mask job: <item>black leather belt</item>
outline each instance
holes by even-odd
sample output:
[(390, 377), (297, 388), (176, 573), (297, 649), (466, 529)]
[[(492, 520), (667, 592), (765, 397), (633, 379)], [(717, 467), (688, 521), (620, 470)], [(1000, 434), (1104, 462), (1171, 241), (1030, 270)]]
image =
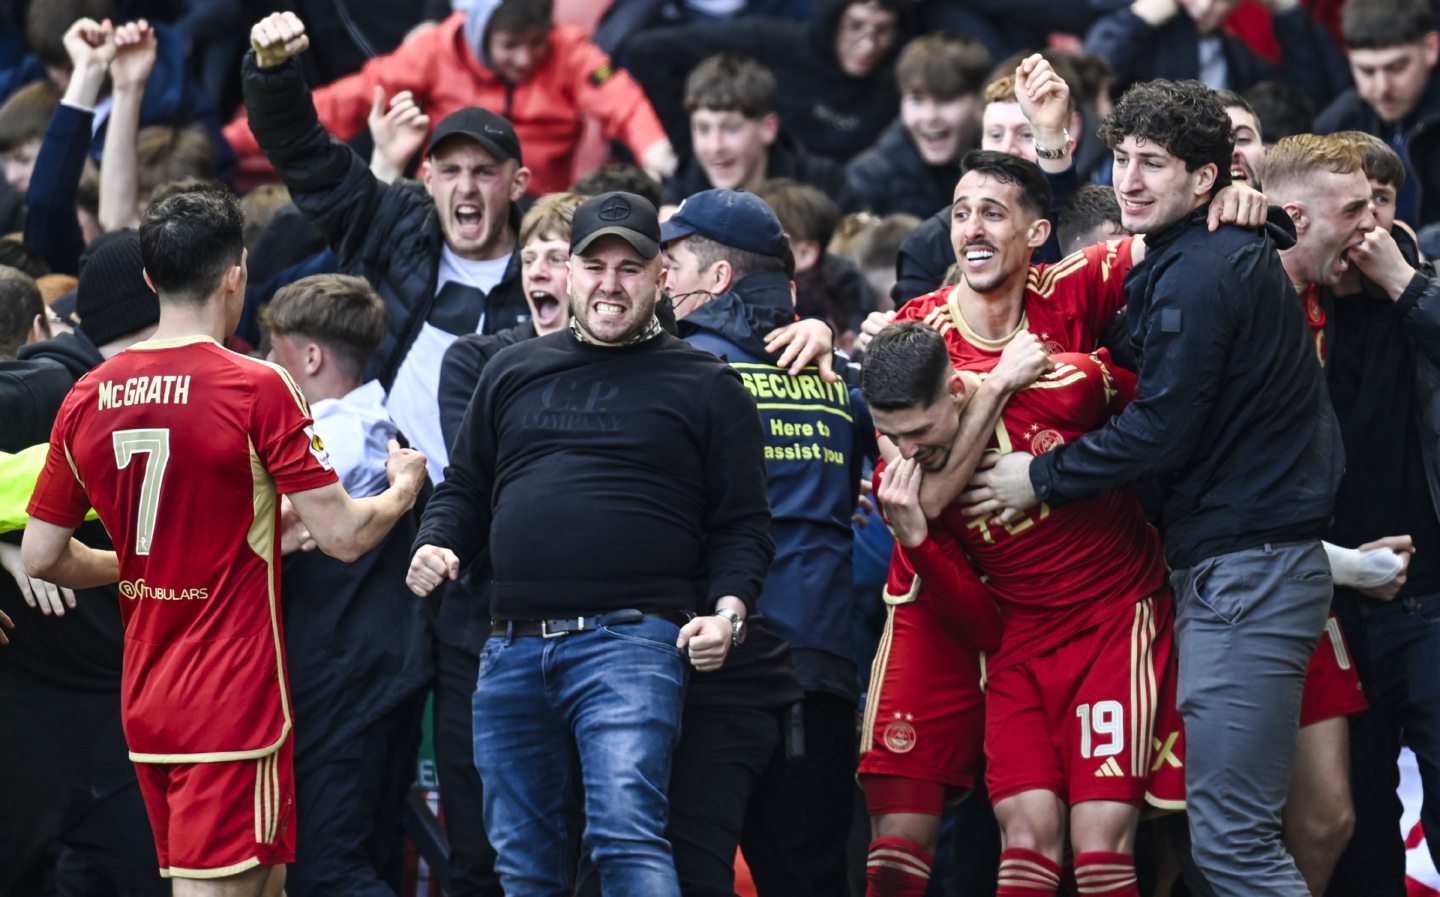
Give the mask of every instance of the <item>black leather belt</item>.
[(683, 627), (694, 615), (683, 611), (667, 610), (647, 612), (636, 609), (621, 609), (592, 616), (581, 616), (555, 619), (521, 620), (492, 619), (491, 635), (511, 638), (539, 636), (545, 638), (554, 638), (599, 629), (606, 626), (638, 622), (647, 617), (663, 619)]

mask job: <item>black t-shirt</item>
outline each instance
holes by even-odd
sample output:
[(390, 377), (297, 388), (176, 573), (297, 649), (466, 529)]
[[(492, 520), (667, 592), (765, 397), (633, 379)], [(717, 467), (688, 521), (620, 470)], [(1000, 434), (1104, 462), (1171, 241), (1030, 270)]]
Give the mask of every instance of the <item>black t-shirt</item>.
[(1361, 295), (1335, 298), (1335, 336), (1327, 370), (1330, 394), (1341, 428), (1347, 466), (1336, 501), (1332, 541), (1352, 548), (1383, 536), (1410, 534), (1416, 547), (1402, 596), (1440, 592), (1440, 526), (1429, 490), (1415, 406), (1414, 356), (1393, 301)]

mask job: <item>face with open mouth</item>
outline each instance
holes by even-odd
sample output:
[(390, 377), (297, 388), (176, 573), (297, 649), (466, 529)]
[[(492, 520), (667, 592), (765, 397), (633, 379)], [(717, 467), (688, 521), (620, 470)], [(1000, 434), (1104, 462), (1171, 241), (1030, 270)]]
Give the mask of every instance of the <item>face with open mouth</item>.
[(716, 110), (700, 108), (693, 111), (690, 116), (692, 142), (696, 157), (713, 187), (729, 189), (754, 188), (765, 176), (769, 149), (778, 135), (778, 119), (773, 113), (757, 119), (748, 118), (738, 110)]
[(902, 96), (900, 119), (927, 165), (942, 165), (954, 163), (968, 146), (973, 134), (979, 102), (974, 94), (950, 99), (943, 99), (933, 94), (917, 90), (907, 90)]
[(1233, 139), (1235, 144), (1230, 171), (1232, 181), (1243, 182), (1257, 190), (1261, 189), (1265, 149), (1258, 121), (1253, 113), (1242, 107), (1226, 107), (1231, 122)]
[(1286, 265), (1293, 278), (1334, 287), (1351, 268), (1349, 254), (1376, 225), (1369, 181), (1361, 170), (1344, 174), (1324, 171), (1309, 173), (1298, 197), (1303, 216), (1297, 224), (1297, 245), (1287, 254), (1295, 258)]
[(603, 236), (588, 246), (583, 254), (572, 257), (569, 269), (570, 312), (577, 324), (595, 343), (618, 347), (643, 330), (654, 316), (657, 300), (665, 281), (661, 256), (646, 260), (625, 240), (617, 236)]
[(565, 290), (567, 270), (569, 240), (554, 235), (537, 233), (532, 236), (522, 249), (522, 285), (537, 335), (544, 335), (562, 329), (569, 323), (569, 308)]
[(528, 181), (529, 172), (513, 160), (497, 160), (478, 143), (463, 136), (453, 136), (443, 142), (426, 162), (422, 172), (423, 183), (434, 201), (446, 241), (452, 251), (463, 258), (481, 260), (497, 258), (511, 251), (511, 244), (504, 239), (512, 202), (520, 198)]
[(1022, 206), (1020, 187), (979, 171), (971, 171), (964, 175), (957, 185), (951, 211), (951, 240), (961, 275), (966, 285), (975, 292), (985, 294), (1000, 290), (1017, 277), (1023, 278), (1028, 269), (1034, 248), (1044, 242), (1044, 234), (1039, 233), (1034, 215)]

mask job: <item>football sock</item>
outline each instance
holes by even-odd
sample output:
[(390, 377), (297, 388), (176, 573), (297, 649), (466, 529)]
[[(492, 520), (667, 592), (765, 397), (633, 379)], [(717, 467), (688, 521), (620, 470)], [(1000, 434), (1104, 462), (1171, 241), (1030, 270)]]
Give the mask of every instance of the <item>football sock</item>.
[(931, 874), (932, 856), (908, 838), (886, 837), (876, 839), (870, 843), (867, 861), (867, 883), (866, 897), (924, 897)]
[(1079, 893), (1084, 897), (1140, 897), (1133, 855), (1128, 853), (1086, 852), (1078, 855), (1075, 860), (1075, 877)]
[(1009, 848), (1003, 851), (999, 868), (997, 897), (1038, 897), (1056, 894), (1060, 880), (1060, 868), (1057, 863), (1036, 852), (1020, 848)]

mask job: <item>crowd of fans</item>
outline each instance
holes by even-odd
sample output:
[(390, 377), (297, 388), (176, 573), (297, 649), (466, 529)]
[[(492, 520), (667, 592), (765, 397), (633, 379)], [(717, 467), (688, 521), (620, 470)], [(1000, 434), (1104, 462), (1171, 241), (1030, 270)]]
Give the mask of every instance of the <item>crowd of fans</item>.
[[(29, 0), (0, 11), (0, 795), (0, 896), (178, 894), (398, 895), (421, 732), (432, 734), (447, 848), (437, 870), (449, 895), (733, 894), (738, 849), (761, 897), (952, 895), (1401, 895), (1406, 889), (1396, 761), (1403, 744), (1417, 754), (1437, 866), (1440, 853), (1440, 274), (1440, 5), (1405, 0), (613, 0), (598, 23), (574, 24), (549, 0), (243, 4), (236, 0)], [(168, 751), (141, 747), (139, 719), (169, 701), (199, 731), (244, 729), (236, 654), (197, 654), (192, 672), (142, 663), (141, 617), (177, 591), (144, 575), (157, 514), (108, 582), (77, 572), (123, 541), (77, 441), (98, 431), (81, 410), (205, 401), (187, 376), (98, 384), (90, 372), (174, 344), (183, 322), (284, 374), (302, 447), (282, 474), (258, 427), (227, 463), (284, 495), (248, 506), (197, 490), (182, 543), (190, 556), (252, 554), (281, 571), (275, 617), (280, 733), (265, 747)], [(183, 816), (179, 767), (258, 760), (274, 794), (256, 786), (251, 851)], [(115, 433), (114, 462), (165, 464)], [(331, 479), (358, 502), (320, 505)]]

